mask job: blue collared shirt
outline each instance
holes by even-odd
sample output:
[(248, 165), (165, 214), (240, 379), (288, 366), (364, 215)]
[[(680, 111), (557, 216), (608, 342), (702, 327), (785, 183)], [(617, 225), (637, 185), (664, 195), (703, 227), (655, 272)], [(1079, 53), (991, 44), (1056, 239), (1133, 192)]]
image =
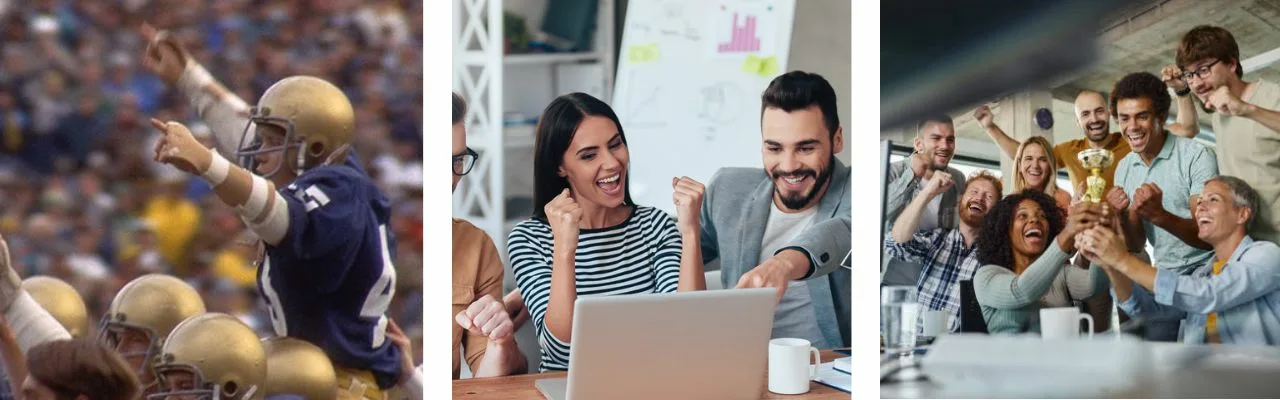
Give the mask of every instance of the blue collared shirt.
[[(1166, 131), (1166, 139), (1160, 151), (1148, 167), (1137, 152), (1131, 152), (1118, 162), (1114, 177), (1116, 185), (1121, 187), (1131, 199), (1138, 187), (1145, 183), (1153, 183), (1161, 189), (1163, 208), (1170, 213), (1184, 219), (1191, 218), (1190, 196), (1202, 193), (1205, 181), (1218, 174), (1217, 160), (1211, 150), (1195, 141), (1170, 134)], [(1154, 265), (1161, 269), (1169, 269), (1185, 275), (1212, 258), (1212, 252), (1188, 245), (1175, 235), (1144, 220), (1143, 224), (1147, 240), (1153, 248)]]
[(1153, 294), (1135, 283), (1132, 296), (1126, 301), (1117, 305), (1131, 316), (1179, 316), (1183, 318), (1183, 342), (1197, 344), (1205, 342), (1207, 316), (1211, 313), (1218, 313), (1218, 328), (1221, 340), (1224, 344), (1270, 345), (1280, 344), (1280, 246), (1267, 241), (1255, 241), (1247, 235), (1233, 253), (1219, 275), (1213, 275), (1212, 258), (1189, 275), (1181, 275), (1169, 270), (1157, 269)]

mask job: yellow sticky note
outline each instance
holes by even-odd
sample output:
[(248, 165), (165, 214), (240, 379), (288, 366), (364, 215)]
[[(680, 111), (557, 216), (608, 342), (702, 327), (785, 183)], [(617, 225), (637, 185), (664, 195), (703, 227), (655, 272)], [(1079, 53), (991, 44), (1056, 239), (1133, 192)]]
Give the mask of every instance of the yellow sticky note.
[(776, 56), (763, 57), (759, 57), (755, 55), (749, 54), (743, 64), (742, 68), (744, 72), (762, 77), (771, 77), (777, 74), (779, 68), (777, 62)]
[(652, 42), (651, 44), (637, 45), (633, 45), (628, 48), (628, 60), (632, 63), (645, 63), (657, 61), (660, 57), (660, 53), (656, 44)]
[(760, 67), (757, 73), (762, 77), (771, 77), (777, 74), (778, 70), (779, 70), (776, 57), (775, 56), (771, 56), (761, 60)]
[(755, 75), (759, 75), (764, 60), (754, 55), (747, 55), (747, 57), (743, 64), (742, 68), (744, 72)]

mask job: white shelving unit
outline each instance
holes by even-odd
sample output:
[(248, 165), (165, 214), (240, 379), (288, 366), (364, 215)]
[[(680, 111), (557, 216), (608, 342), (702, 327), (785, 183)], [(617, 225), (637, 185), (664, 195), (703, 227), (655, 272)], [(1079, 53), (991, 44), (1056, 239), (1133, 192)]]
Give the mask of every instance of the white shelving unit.
[[(462, 180), (454, 194), (453, 215), (468, 220), (488, 233), (503, 254), (507, 233), (524, 217), (508, 218), (507, 201), (514, 197), (532, 197), (532, 155), (534, 140), (534, 125), (504, 125), (504, 116), (512, 112), (528, 118), (537, 116), (545, 105), (558, 96), (582, 87), (595, 88), (595, 95), (607, 102), (611, 101), (615, 69), (614, 12), (615, 0), (599, 0), (592, 49), (586, 52), (503, 54), (503, 10), (524, 16), (531, 31), (537, 31), (548, 0), (454, 0), (454, 88), (468, 100), (470, 106), (466, 120), (468, 125), (468, 145), (480, 154), (477, 164), (469, 175)], [(583, 65), (599, 69), (598, 73), (580, 73), (562, 68), (571, 65)]]

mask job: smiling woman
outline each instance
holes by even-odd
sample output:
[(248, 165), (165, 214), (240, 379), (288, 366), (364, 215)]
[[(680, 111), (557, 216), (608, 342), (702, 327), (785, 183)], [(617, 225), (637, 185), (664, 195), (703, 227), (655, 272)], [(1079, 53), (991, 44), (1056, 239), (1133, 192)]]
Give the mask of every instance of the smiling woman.
[(534, 168), (536, 202), (533, 217), (517, 225), (508, 238), (508, 250), (518, 289), (542, 344), (540, 371), (568, 369), (574, 302), (578, 295), (609, 295), (700, 290), (705, 289), (700, 243), (700, 210), (704, 189), (702, 184), (688, 178), (673, 178), (673, 199), (679, 217), (675, 219), (654, 207), (638, 206), (631, 200), (628, 182), (630, 154), (621, 124), (612, 109), (600, 100), (579, 92), (558, 97), (545, 110), (536, 129)]
[(976, 297), (981, 305), (984, 319), (990, 333), (1038, 331), (1037, 309), (1045, 307), (1071, 306), (1073, 301), (1083, 300), (1106, 289), (1109, 282), (1099, 267), (1093, 265), (1087, 270), (1067, 266), (1071, 254), (1075, 252), (1074, 236), (1101, 218), (1089, 202), (1082, 202), (1072, 207), (1070, 219), (1064, 224), (1062, 215), (1045, 211), (1056, 207), (1055, 202), (1043, 192), (1028, 189), (1005, 197), (990, 212), (984, 222), (978, 243), (978, 261), (984, 265), (978, 270), (973, 279)]

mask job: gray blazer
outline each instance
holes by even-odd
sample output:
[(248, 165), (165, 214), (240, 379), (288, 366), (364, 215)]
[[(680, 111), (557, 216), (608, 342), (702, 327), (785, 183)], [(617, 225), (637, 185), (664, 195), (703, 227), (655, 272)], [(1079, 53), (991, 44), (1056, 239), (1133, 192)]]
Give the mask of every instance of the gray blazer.
[[(910, 158), (890, 164), (887, 189), (886, 214), (882, 225), (886, 232), (891, 230), (896, 220), (907, 205), (920, 191), (920, 179), (916, 178), (910, 168)], [(956, 205), (960, 194), (964, 192), (965, 176), (958, 170), (948, 167), (946, 171), (953, 176), (954, 186), (943, 194), (940, 201), (938, 213), (939, 228), (954, 229), (959, 225)], [(916, 285), (922, 268), (920, 264), (897, 259), (882, 257), (881, 285)], [(882, 249), (885, 243), (881, 243)]]
[[(722, 284), (727, 288), (734, 287), (743, 274), (757, 266), (760, 256), (762, 241), (773, 199), (774, 186), (762, 168), (722, 168), (715, 175), (706, 189), (701, 216), (702, 229), (701, 244), (704, 263), (720, 259)], [(850, 346), (851, 275), (849, 270), (840, 268), (839, 263), (850, 250), (851, 235), (850, 186), (850, 167), (835, 159), (830, 186), (820, 202), (813, 224), (782, 249), (799, 249), (809, 254), (812, 272), (806, 278), (819, 329), (827, 343), (823, 347)]]

